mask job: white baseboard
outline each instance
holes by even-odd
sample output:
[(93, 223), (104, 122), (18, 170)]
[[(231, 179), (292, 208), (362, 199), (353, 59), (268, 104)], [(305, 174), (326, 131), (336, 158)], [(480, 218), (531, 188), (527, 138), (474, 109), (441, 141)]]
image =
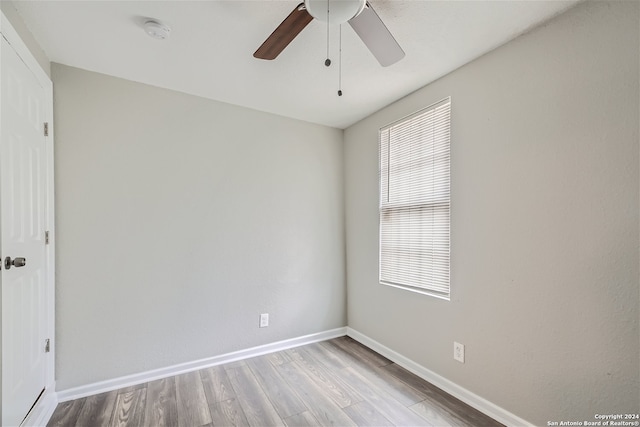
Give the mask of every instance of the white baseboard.
[(125, 376), (59, 391), (56, 398), (60, 402), (68, 401), (143, 383), (205, 368), (287, 349), (334, 338), (346, 335), (347, 328), (343, 327), (259, 346), (208, 358)]
[(29, 427), (46, 426), (58, 403), (56, 393), (52, 390), (55, 390), (55, 384), (53, 384), (47, 388), (38, 401), (31, 410), (20, 426), (23, 427)]
[(533, 427), (533, 424), (519, 417), (447, 379), (424, 367), (380, 343), (357, 331), (347, 326), (347, 335), (370, 348), (427, 381), (476, 409), (496, 420), (508, 426), (529, 427)]
[(287, 349), (346, 335), (367, 346), (401, 366), (485, 414), (508, 426), (533, 427), (533, 424), (519, 417), (424, 367), (350, 327), (344, 327), (268, 344), (208, 358), (139, 373), (63, 390), (56, 393), (49, 393), (45, 394), (23, 423), (23, 427), (46, 425), (58, 402), (68, 401), (172, 376), (205, 368)]

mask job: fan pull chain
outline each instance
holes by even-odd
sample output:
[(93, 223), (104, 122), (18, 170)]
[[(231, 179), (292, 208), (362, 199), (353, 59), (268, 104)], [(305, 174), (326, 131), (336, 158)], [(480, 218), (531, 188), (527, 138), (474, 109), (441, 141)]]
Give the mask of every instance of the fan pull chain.
[(342, 24), (340, 24), (339, 29), (339, 70), (338, 93), (337, 91), (338, 96), (342, 96), (341, 84), (342, 76)]
[(327, 51), (325, 63), (325, 66), (328, 67), (331, 65), (331, 61), (329, 58), (329, 50), (330, 38), (329, 40), (330, 31), (329, 14), (330, 8), (329, 4), (330, 0), (327, 0)]

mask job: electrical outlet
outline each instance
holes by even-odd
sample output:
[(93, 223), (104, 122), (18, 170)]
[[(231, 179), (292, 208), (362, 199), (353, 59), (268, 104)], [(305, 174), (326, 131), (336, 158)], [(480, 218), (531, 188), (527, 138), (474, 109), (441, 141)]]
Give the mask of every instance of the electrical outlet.
[(264, 314), (260, 314), (260, 318), (259, 327), (261, 328), (268, 327), (269, 325), (269, 314), (267, 313), (262, 313)]
[(465, 352), (465, 348), (463, 344), (456, 342), (454, 342), (454, 359), (462, 363), (464, 363)]

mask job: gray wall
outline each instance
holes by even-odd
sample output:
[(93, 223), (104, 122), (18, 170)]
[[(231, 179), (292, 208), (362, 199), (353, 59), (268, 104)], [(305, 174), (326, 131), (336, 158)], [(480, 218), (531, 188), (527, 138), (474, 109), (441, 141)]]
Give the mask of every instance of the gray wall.
[[(342, 131), (336, 130), (64, 66), (52, 64), (56, 126), (57, 275), (57, 386), (58, 390), (318, 332), (346, 325)], [(258, 329), (259, 313), (270, 312), (270, 327)]]
[[(639, 401), (639, 141), (639, 2), (585, 2), (545, 25), (488, 54), (345, 130), (345, 156), (348, 306), (349, 325), (403, 355), (536, 425), (547, 425), (547, 421), (593, 421), (595, 413), (637, 413)], [(377, 132), (380, 127), (450, 95), (452, 99), (452, 298), (449, 302), (378, 284), (378, 199)], [(454, 339), (466, 345), (466, 364), (461, 364), (452, 358)]]

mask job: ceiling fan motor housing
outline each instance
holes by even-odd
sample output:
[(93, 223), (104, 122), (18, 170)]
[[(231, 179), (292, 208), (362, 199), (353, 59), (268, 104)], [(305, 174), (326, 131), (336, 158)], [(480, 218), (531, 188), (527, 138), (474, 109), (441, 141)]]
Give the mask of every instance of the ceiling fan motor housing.
[(308, 13), (314, 18), (323, 22), (328, 22), (331, 24), (340, 24), (345, 23), (359, 15), (362, 12), (366, 5), (366, 0), (303, 0)]

